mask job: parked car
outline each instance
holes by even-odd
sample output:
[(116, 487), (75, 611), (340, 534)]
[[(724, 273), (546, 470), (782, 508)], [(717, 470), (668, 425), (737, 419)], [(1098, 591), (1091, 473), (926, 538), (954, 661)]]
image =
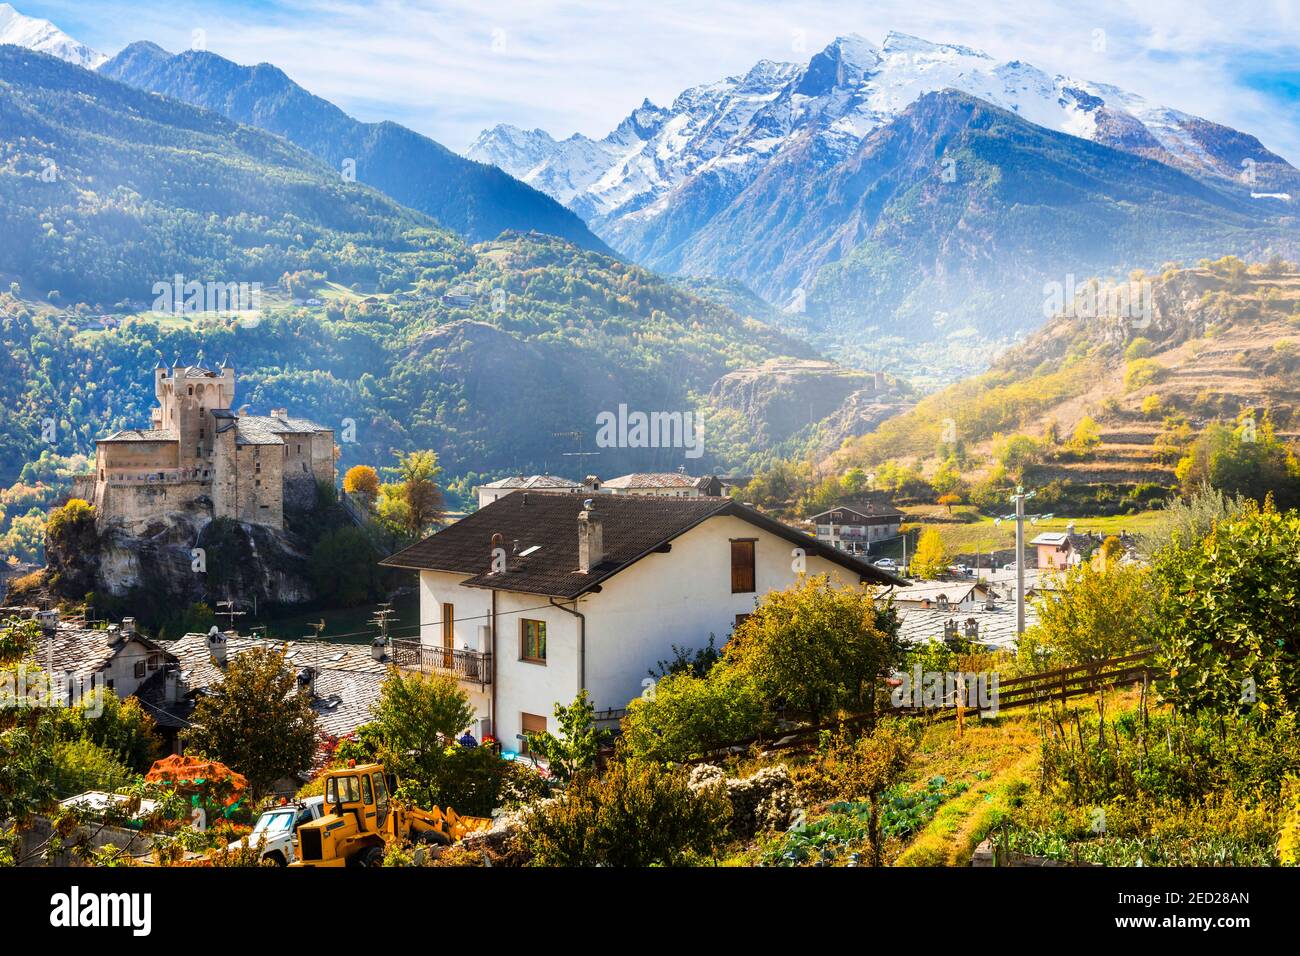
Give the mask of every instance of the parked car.
[[(264, 839), (261, 858), (282, 866), (296, 861), (296, 834), (299, 826), (318, 819), (323, 815), (324, 796), (314, 796), (302, 802), (282, 805), (266, 811), (258, 818), (251, 833), (246, 839), (249, 846), (254, 846)], [(229, 850), (238, 849), (241, 841), (230, 843)]]
[(888, 571), (897, 571), (899, 566), (896, 561), (890, 558), (884, 558), (874, 562), (875, 566)]

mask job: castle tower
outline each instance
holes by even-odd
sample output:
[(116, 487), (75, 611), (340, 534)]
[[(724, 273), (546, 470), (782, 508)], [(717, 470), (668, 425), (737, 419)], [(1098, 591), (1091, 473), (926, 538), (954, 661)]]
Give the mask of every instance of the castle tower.
[(154, 414), (155, 427), (175, 431), (179, 442), (179, 466), (183, 469), (209, 469), (213, 450), (215, 423), (211, 413), (214, 409), (230, 409), (235, 397), (235, 370), (224, 362), (216, 372), (197, 366), (184, 366), (177, 359), (170, 370), (155, 368), (155, 387), (159, 405)]

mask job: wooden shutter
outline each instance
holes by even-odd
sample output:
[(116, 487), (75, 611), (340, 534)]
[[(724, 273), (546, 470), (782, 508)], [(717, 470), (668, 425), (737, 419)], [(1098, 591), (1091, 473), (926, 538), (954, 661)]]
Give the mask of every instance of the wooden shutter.
[(731, 541), (731, 586), (732, 593), (750, 593), (755, 591), (755, 541), (751, 539)]

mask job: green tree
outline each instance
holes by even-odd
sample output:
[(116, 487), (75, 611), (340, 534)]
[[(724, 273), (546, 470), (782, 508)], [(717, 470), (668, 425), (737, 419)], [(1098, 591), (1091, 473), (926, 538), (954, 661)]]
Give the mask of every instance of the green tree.
[(122, 699), (114, 692), (105, 688), (99, 688), (89, 694), (68, 714), (64, 729), (64, 736), (83, 738), (101, 747), (123, 764), (137, 773), (145, 773), (158, 756), (160, 741), (156, 733), (155, 722), (137, 698)]
[(562, 783), (568, 783), (578, 774), (591, 771), (594, 767), (603, 735), (595, 726), (594, 709), (584, 688), (569, 706), (556, 703), (554, 710), (560, 732), (558, 737), (548, 732), (528, 734), (529, 748), (546, 759), (553, 775)]
[(783, 591), (773, 591), (764, 596), (753, 613), (740, 624), (724, 649), (723, 665), (734, 668), (740, 677), (751, 682), (770, 704), (782, 703), (795, 711), (809, 715), (816, 724), (839, 708), (874, 714), (881, 683), (901, 657), (897, 615), (892, 607), (878, 606), (867, 588), (841, 587), (822, 575), (807, 577)]
[(374, 584), (375, 553), (369, 539), (361, 529), (349, 525), (325, 532), (315, 544), (308, 560), (308, 573), (316, 592), (321, 595), (328, 595), (331, 601), (341, 606), (354, 606), (367, 600), (371, 595)]
[(35, 620), (10, 617), (0, 622), (0, 665), (19, 662), (33, 652), (40, 636), (40, 626)]
[(1158, 551), (1154, 568), (1158, 604), (1152, 618), (1162, 662), (1169, 674), (1165, 693), (1180, 709), (1218, 713), (1244, 712), (1275, 716), (1300, 704), (1300, 588), (1300, 515), (1251, 506), (1237, 517), (1215, 525), (1203, 542)]
[(1244, 414), (1236, 428), (1215, 424), (1209, 425), (1194, 442), (1175, 470), (1185, 494), (1203, 483), (1232, 495), (1241, 495), (1262, 503), (1271, 494), (1276, 504), (1283, 509), (1300, 506), (1300, 463), (1291, 449), (1277, 438), (1270, 417), (1265, 415), (1257, 426), (1252, 414)]
[(398, 774), (404, 795), (425, 805), (443, 799), (449, 751), (454, 754), (457, 735), (473, 722), (474, 712), (467, 695), (453, 676), (439, 673), (429, 675), (392, 669), (382, 686), (380, 697), (373, 708), (374, 720), (370, 726), (379, 742), (379, 755), (388, 768)]
[(753, 738), (771, 721), (760, 689), (734, 668), (718, 663), (702, 676), (687, 672), (670, 674), (658, 680), (650, 693), (630, 702), (622, 726), (622, 742), (632, 756), (662, 761), (682, 761), (703, 756), (721, 747)]
[(1141, 566), (1111, 563), (1103, 570), (1095, 570), (1088, 561), (1065, 571), (1056, 590), (1046, 592), (1038, 606), (1038, 622), (1025, 633), (1020, 645), (1020, 653), (1032, 665), (1093, 665), (1110, 658), (1131, 652), (1149, 637), (1152, 600), (1147, 569)]
[(295, 673), (286, 665), (283, 654), (261, 648), (250, 649), (231, 659), (224, 678), (205, 695), (201, 695), (183, 737), (188, 746), (246, 776), (255, 795), (267, 793), (276, 780), (303, 772), (310, 766), (317, 744), (316, 717), (307, 695), (298, 691)]

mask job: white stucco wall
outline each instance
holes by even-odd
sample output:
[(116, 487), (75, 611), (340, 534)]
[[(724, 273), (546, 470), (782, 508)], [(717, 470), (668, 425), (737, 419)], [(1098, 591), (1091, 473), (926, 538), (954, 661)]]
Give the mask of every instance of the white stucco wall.
[[(795, 583), (794, 544), (733, 516), (714, 517), (673, 541), (670, 553), (651, 554), (603, 583), (601, 593), (581, 597), (576, 606), (586, 617), (586, 685), (596, 709), (621, 708), (644, 690), (643, 682), (659, 661), (671, 658), (673, 644), (694, 649), (705, 647), (712, 632), (719, 647), (731, 636), (736, 615), (752, 612), (757, 599), (769, 591), (783, 589)], [(553, 712), (556, 703), (569, 703), (580, 689), (577, 620), (564, 610), (550, 606), (547, 596), (497, 591), (496, 732), (506, 748), (516, 750), (523, 712), (548, 717), (548, 729), (555, 730)], [(491, 591), (461, 586), (465, 576), (426, 570), (420, 573), (422, 642), (441, 647), (441, 604), (454, 603), (456, 647), (477, 647), (477, 625), (489, 621)], [(731, 594), (731, 539), (755, 539), (755, 593)], [(547, 664), (541, 665), (520, 660), (520, 621), (524, 617), (547, 623)], [(808, 574), (828, 573), (842, 585), (858, 586), (858, 576), (820, 557), (808, 556), (805, 563)], [(463, 683), (481, 716), (487, 716), (491, 688), (480, 695), (477, 685)]]

